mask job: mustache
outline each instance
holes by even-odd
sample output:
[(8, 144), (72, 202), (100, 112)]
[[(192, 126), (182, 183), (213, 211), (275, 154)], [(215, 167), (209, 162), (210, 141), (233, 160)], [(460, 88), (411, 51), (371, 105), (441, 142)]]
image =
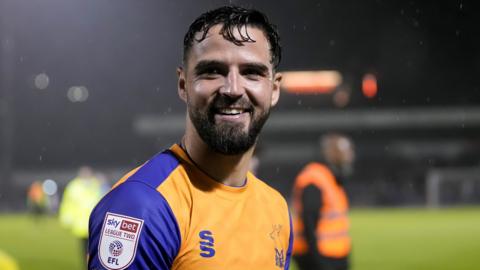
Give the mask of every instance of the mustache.
[(221, 95), (217, 95), (211, 103), (209, 107), (210, 107), (209, 110), (212, 111), (228, 107), (233, 107), (247, 110), (248, 111), (253, 111), (254, 106), (253, 105), (246, 97), (236, 98), (232, 98), (228, 96)]

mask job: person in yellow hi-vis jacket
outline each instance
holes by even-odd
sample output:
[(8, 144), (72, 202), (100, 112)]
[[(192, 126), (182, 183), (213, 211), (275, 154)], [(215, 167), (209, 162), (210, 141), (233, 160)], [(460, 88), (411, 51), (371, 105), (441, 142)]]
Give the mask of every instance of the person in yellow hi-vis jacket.
[(60, 221), (63, 226), (71, 230), (74, 235), (81, 240), (83, 249), (82, 250), (82, 261), (85, 261), (87, 252), (88, 234), (88, 224), (90, 213), (101, 198), (106, 192), (107, 188), (105, 188), (106, 183), (93, 174), (93, 170), (89, 167), (85, 166), (80, 168), (77, 176), (68, 183), (64, 191), (60, 207), (59, 214)]

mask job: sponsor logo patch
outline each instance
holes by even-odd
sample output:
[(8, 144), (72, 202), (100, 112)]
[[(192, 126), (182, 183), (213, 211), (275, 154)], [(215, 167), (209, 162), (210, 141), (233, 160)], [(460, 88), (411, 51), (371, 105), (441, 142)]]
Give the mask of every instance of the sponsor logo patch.
[(132, 263), (135, 256), (137, 247), (143, 224), (143, 220), (127, 216), (107, 212), (105, 218), (102, 228), (102, 233), (100, 239), (99, 249), (98, 249), (100, 261), (105, 268), (113, 270), (119, 270), (127, 268)]

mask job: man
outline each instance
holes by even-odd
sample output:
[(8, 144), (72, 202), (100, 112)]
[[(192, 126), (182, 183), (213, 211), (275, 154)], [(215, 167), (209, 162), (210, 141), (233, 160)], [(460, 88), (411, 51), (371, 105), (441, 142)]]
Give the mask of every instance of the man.
[(144, 164), (123, 177), (95, 208), (90, 218), (89, 259), (89, 269), (176, 269), (180, 270), (213, 269), (288, 269), (292, 243), (291, 225), (287, 204), (280, 194), (256, 178), (248, 170), (259, 132), (279, 98), (281, 74), (274, 72), (280, 60), (280, 47), (276, 30), (261, 12), (235, 7), (223, 7), (204, 13), (193, 22), (185, 36), (183, 67), (178, 69), (178, 94), (187, 105), (186, 128), (182, 142), (155, 156)]
[(323, 164), (314, 162), (307, 165), (298, 176), (295, 182), (293, 192), (293, 203), (295, 216), (294, 223), (295, 239), (293, 253), (300, 269), (305, 270), (309, 269), (324, 270), (347, 270), (349, 265), (348, 258), (351, 248), (351, 241), (348, 231), (349, 222), (348, 217), (348, 200), (343, 187), (344, 180), (351, 174), (354, 157), (353, 145), (347, 137), (337, 134), (329, 134), (321, 138), (321, 150), (327, 164)]
[(29, 211), (32, 215), (35, 221), (37, 222), (42, 215), (46, 212), (47, 208), (47, 197), (44, 191), (43, 190), (42, 185), (40, 181), (34, 181), (30, 186), (28, 190), (27, 197), (27, 203)]

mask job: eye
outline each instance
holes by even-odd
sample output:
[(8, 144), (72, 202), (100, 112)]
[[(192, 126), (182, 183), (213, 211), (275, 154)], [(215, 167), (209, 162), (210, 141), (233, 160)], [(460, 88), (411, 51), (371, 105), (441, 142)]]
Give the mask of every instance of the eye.
[(253, 65), (248, 65), (244, 66), (242, 70), (241, 69), (241, 74), (247, 78), (247, 79), (254, 80), (259, 80), (262, 78), (267, 76), (268, 70), (269, 69), (262, 65), (251, 64)]
[(247, 69), (244, 72), (245, 75), (262, 75), (262, 72), (258, 70), (251, 68)]
[(219, 69), (215, 67), (210, 67), (212, 68), (207, 68), (204, 72), (203, 74), (209, 74), (216, 75), (220, 74), (220, 70)]
[(242, 74), (243, 75), (249, 79), (253, 80), (257, 80), (264, 76), (264, 73), (259, 70), (250, 68), (243, 71)]

